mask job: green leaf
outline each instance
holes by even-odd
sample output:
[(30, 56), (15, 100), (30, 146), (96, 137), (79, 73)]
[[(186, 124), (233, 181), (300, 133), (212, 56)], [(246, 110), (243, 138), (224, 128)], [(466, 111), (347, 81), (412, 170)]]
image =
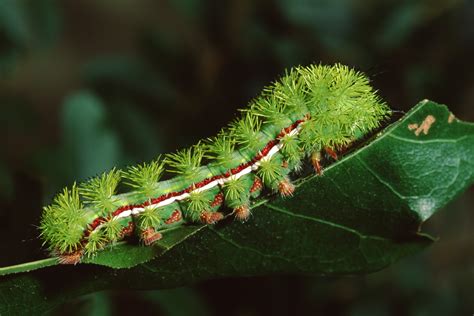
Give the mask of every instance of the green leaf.
[[(212, 278), (264, 275), (278, 273), (313, 275), (335, 275), (362, 274), (379, 270), (407, 255), (414, 254), (433, 243), (433, 238), (420, 232), (422, 223), (474, 182), (474, 124), (461, 122), (454, 118), (445, 106), (424, 100), (399, 121), (385, 129), (369, 144), (346, 156), (326, 169), (323, 177), (311, 176), (298, 182), (294, 197), (286, 199), (271, 197), (252, 206), (252, 217), (243, 225), (230, 217), (215, 226), (188, 226), (169, 231), (153, 248), (122, 243), (77, 266), (60, 266), (51, 261), (41, 261), (13, 267), (0, 268), (0, 275), (14, 273), (0, 278), (0, 314), (35, 314), (46, 311), (76, 296), (111, 288), (158, 289), (178, 286)], [(34, 269), (49, 265), (54, 265), (31, 273), (17, 273)]]

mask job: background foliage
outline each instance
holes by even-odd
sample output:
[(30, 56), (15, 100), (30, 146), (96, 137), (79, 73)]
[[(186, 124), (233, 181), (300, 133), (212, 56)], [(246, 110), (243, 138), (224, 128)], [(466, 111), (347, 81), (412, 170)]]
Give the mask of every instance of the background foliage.
[[(350, 64), (368, 73), (382, 96), (393, 108), (405, 111), (424, 97), (447, 104), (460, 119), (474, 121), (474, 85), (472, 56), (474, 52), (474, 3), (468, 0), (384, 1), (235, 0), (223, 2), (190, 0), (159, 1), (145, 0), (67, 1), (0, 0), (0, 232), (1, 266), (44, 257), (34, 223), (38, 223), (42, 205), (59, 189), (77, 179), (85, 179), (105, 169), (151, 159), (157, 154), (174, 150), (211, 135), (234, 117), (236, 111), (287, 67), (314, 62)], [(102, 314), (130, 311), (128, 307), (140, 305), (141, 310), (173, 315), (191, 311), (205, 315), (229, 314), (240, 315), (330, 312), (335, 315), (399, 314), (420, 315), (472, 314), (474, 274), (473, 188), (431, 220), (425, 228), (443, 238), (423, 254), (405, 260), (381, 272), (362, 277), (329, 279), (288, 276), (211, 281), (180, 289), (151, 292), (106, 292), (89, 295), (67, 305), (63, 309)]]

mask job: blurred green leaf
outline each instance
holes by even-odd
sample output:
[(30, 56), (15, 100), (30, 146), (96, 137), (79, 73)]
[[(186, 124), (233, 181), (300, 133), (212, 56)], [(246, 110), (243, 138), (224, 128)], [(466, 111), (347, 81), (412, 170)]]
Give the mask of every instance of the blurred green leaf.
[(66, 151), (70, 154), (70, 161), (74, 162), (70, 167), (75, 168), (73, 172), (83, 179), (112, 168), (118, 163), (120, 155), (120, 143), (116, 133), (108, 126), (106, 109), (100, 100), (89, 92), (84, 91), (76, 93), (65, 100), (62, 116), (64, 141)]
[(339, 50), (348, 45), (351, 40), (351, 35), (354, 30), (353, 26), (355, 22), (353, 13), (354, 7), (353, 1), (349, 0), (335, 1), (288, 0), (278, 0), (277, 3), (280, 8), (281, 14), (285, 16), (292, 24), (308, 29), (316, 35), (315, 39), (319, 41), (326, 47), (333, 50)]
[(384, 24), (378, 38), (378, 43), (381, 48), (388, 49), (399, 46), (416, 28), (423, 20), (422, 2), (404, 2), (392, 9), (388, 17), (384, 22)]
[(24, 1), (10, 0), (0, 0), (0, 29), (8, 38), (11, 41), (15, 44), (21, 46), (26, 46), (31, 40), (33, 36), (31, 33), (31, 31)]
[(36, 0), (0, 0), (0, 33), (2, 33), (15, 45), (22, 48), (43, 47), (48, 46), (55, 42), (60, 31), (61, 26), (58, 9), (54, 1), (50, 0), (34, 1)]
[(139, 107), (129, 104), (125, 101), (118, 99), (114, 101), (115, 107), (111, 109), (111, 114), (114, 118), (114, 126), (119, 133), (121, 141), (128, 146), (125, 151), (131, 156), (126, 158), (128, 163), (133, 164), (138, 161), (154, 159), (158, 154), (162, 153), (162, 138), (160, 132), (162, 127), (161, 125), (162, 119), (150, 116), (140, 111)]
[(113, 90), (114, 94), (121, 93), (125, 90), (129, 92), (156, 98), (165, 99), (173, 98), (174, 94), (173, 89), (166, 80), (160, 77), (158, 73), (153, 72), (147, 64), (143, 61), (134, 59), (128, 56), (111, 55), (98, 57), (90, 61), (83, 67), (82, 74), (86, 82), (94, 86), (103, 87)]
[(122, 147), (118, 135), (109, 122), (109, 112), (100, 99), (89, 91), (79, 91), (66, 98), (64, 102), (60, 119), (62, 127), (62, 143), (60, 147), (43, 151), (36, 163), (43, 173), (49, 174), (49, 193), (53, 193), (59, 188), (75, 180), (80, 181), (122, 164), (123, 158)]

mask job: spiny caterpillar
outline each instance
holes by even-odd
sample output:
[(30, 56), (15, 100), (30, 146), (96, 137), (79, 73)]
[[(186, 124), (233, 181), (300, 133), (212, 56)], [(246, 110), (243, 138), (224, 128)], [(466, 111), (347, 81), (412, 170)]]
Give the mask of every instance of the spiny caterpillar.
[[(62, 264), (77, 264), (83, 256), (92, 256), (105, 247), (134, 234), (138, 235), (143, 244), (150, 245), (161, 238), (165, 231), (178, 226), (193, 223), (213, 224), (224, 218), (224, 212), (232, 212), (237, 220), (244, 222), (250, 218), (250, 202), (259, 196), (264, 189), (277, 192), (284, 197), (292, 196), (295, 188), (290, 178), (294, 171), (299, 170), (305, 158), (309, 158), (316, 172), (321, 175), (321, 159), (323, 151), (335, 159), (339, 151), (379, 126), (382, 121), (390, 115), (390, 110), (378, 96), (365, 75), (343, 65), (337, 64), (332, 66), (316, 65), (292, 68), (278, 81), (269, 86), (242, 111), (242, 116), (220, 132), (216, 137), (202, 141), (192, 147), (168, 154), (151, 162), (130, 167), (125, 171), (114, 169), (79, 185), (74, 184), (70, 189), (66, 188), (55, 197), (52, 205), (45, 207), (40, 226), (41, 236), (51, 252), (59, 257)], [(121, 180), (132, 189), (128, 193), (117, 194), (117, 189)], [(165, 181), (158, 182), (165, 170), (177, 175)]]

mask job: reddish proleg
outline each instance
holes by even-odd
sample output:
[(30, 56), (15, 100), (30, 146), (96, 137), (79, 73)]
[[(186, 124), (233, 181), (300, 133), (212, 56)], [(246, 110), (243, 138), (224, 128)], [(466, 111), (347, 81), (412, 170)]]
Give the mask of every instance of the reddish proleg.
[(250, 209), (248, 205), (242, 205), (234, 209), (234, 215), (236, 219), (242, 222), (246, 222), (250, 216), (251, 214)]

